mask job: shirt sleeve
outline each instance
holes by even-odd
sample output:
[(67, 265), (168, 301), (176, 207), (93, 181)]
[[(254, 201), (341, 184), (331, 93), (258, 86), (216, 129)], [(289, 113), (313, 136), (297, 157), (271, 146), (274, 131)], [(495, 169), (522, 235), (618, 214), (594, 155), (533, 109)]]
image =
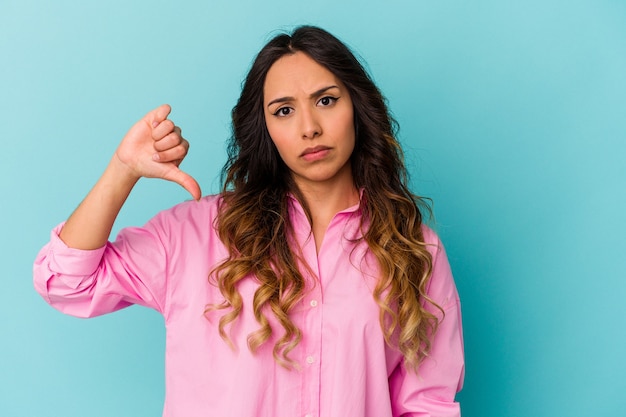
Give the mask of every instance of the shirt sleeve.
[(115, 311), (134, 304), (150, 307), (162, 313), (165, 307), (167, 282), (166, 269), (167, 263), (166, 250), (160, 237), (158, 215), (142, 228), (127, 228), (121, 230), (115, 242), (108, 242), (104, 247), (93, 250), (83, 250), (70, 248), (58, 237), (64, 223), (52, 229), (50, 242), (43, 247), (35, 259), (33, 273), (35, 290), (52, 306), (63, 313), (84, 318), (97, 316)]
[[(389, 378), (390, 390), (394, 416), (411, 417), (460, 417), (460, 406), (455, 400), (456, 393), (462, 389), (464, 374), (464, 353), (460, 302), (445, 251), (442, 244), (432, 231), (428, 230), (426, 234), (431, 236), (437, 243), (433, 251), (433, 270), (428, 291), (429, 296), (444, 310), (445, 315), (441, 321), (432, 343), (429, 355), (421, 364), (417, 373), (406, 369), (402, 360)], [(428, 308), (434, 313), (441, 319), (441, 313), (437, 310)], [(426, 236), (426, 241), (432, 240)]]

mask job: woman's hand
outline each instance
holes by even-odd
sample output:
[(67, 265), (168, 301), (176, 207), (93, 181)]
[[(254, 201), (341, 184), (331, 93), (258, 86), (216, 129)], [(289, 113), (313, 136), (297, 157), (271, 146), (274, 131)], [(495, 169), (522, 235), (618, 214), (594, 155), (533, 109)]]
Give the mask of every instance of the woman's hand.
[(162, 105), (148, 113), (129, 130), (123, 139), (115, 153), (114, 158), (130, 177), (136, 180), (141, 177), (160, 178), (177, 183), (187, 190), (195, 200), (199, 200), (201, 196), (201, 190), (196, 180), (192, 177), (178, 168), (188, 151), (190, 143), (181, 136), (181, 129), (167, 118), (171, 111), (170, 105)]
[(178, 183), (191, 193), (194, 199), (199, 200), (201, 196), (200, 186), (192, 177), (180, 170), (178, 166), (188, 152), (189, 144), (181, 135), (181, 130), (166, 118), (171, 110), (168, 105), (163, 105), (151, 111), (132, 127), (125, 136), (104, 172), (92, 189), (68, 219), (62, 229), (59, 236), (69, 247), (86, 250), (101, 248), (107, 241), (117, 215), (139, 178), (143, 177), (160, 178)]

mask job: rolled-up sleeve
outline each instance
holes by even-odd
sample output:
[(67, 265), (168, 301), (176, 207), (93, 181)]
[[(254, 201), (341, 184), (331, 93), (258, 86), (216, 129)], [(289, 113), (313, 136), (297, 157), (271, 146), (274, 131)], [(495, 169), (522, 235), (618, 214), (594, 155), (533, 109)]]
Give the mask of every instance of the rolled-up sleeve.
[(443, 319), (439, 310), (428, 308), (441, 319), (438, 329), (433, 339), (429, 355), (421, 364), (417, 373), (406, 369), (403, 360), (389, 378), (390, 390), (394, 416), (411, 417), (460, 417), (460, 407), (454, 396), (462, 389), (464, 374), (464, 351), (460, 302), (445, 251), (441, 243), (432, 232), (428, 231), (437, 242), (433, 250), (433, 270), (428, 291), (429, 296), (445, 311)]
[(166, 256), (161, 240), (153, 227), (122, 229), (115, 242), (108, 242), (104, 247), (93, 250), (81, 250), (68, 247), (58, 236), (64, 224), (60, 224), (52, 230), (50, 240), (41, 250), (36, 257), (33, 270), (34, 284), (36, 290), (50, 305), (63, 313), (79, 317), (92, 317), (112, 312), (134, 304), (139, 304), (163, 312), (166, 295)]

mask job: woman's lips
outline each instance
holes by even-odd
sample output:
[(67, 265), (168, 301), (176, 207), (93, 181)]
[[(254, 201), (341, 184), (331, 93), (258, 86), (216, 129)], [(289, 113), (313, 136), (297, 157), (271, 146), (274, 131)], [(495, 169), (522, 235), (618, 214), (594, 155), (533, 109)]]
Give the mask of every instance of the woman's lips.
[(308, 148), (300, 155), (304, 160), (309, 162), (318, 160), (323, 158), (327, 156), (330, 151), (330, 148), (325, 146), (315, 146), (317, 147)]

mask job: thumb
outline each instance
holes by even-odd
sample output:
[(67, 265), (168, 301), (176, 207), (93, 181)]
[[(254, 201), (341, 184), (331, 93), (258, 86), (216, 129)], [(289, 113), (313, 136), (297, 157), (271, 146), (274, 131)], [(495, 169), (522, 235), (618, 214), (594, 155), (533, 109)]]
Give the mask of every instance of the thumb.
[(200, 187), (197, 181), (193, 177), (176, 167), (172, 170), (168, 172), (164, 179), (174, 182), (180, 185), (190, 193), (194, 200), (199, 201), (202, 195)]

